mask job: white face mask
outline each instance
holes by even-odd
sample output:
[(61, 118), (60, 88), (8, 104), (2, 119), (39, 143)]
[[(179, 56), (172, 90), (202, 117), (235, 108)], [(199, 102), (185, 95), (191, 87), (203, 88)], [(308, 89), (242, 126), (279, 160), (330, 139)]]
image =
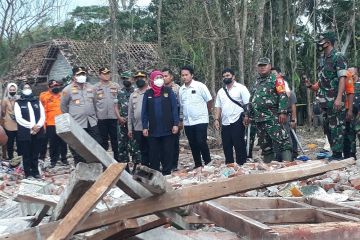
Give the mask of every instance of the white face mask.
[(163, 78), (159, 78), (154, 80), (154, 85), (158, 87), (162, 87), (164, 84), (164, 79)]
[(86, 81), (86, 76), (77, 76), (76, 78), (76, 82), (81, 83), (85, 83)]
[(22, 90), (22, 93), (27, 96), (31, 94), (32, 94), (32, 90), (30, 89), (26, 89)]

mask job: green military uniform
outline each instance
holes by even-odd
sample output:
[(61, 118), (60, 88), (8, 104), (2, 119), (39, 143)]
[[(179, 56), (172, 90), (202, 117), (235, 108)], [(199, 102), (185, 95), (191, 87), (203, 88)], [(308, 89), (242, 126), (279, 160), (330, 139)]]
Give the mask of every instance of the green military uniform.
[(284, 159), (291, 159), (291, 151), (292, 147), (290, 143), (289, 136), (287, 132), (284, 128), (278, 121), (278, 115), (282, 113), (287, 114), (288, 98), (285, 92), (278, 94), (275, 88), (276, 82), (275, 74), (270, 74), (267, 76), (258, 76), (251, 90), (251, 96), (249, 106), (249, 116), (252, 120), (252, 122), (256, 127), (259, 140), (259, 144), (262, 150), (262, 154), (264, 157), (264, 162), (269, 162), (276, 159), (275, 156), (275, 152), (279, 152), (280, 156)]
[[(346, 72), (347, 66), (345, 58), (343, 54), (333, 49), (328, 56), (323, 56), (320, 61), (319, 71), (318, 75), (319, 83), (319, 89), (318, 94), (320, 106), (322, 108), (324, 123), (324, 131), (327, 136), (334, 156), (339, 155), (340, 156), (343, 150), (343, 146), (345, 126), (345, 106), (338, 111), (334, 109), (334, 102), (338, 94), (339, 80), (342, 77), (346, 77)], [(322, 38), (328, 39), (335, 36), (330, 35), (333, 33), (326, 33)]]
[[(136, 163), (140, 163), (141, 161), (141, 154), (139, 148), (134, 140), (129, 138), (128, 135), (128, 130), (127, 123), (123, 124), (125, 125), (120, 125), (118, 133), (119, 143), (119, 158), (123, 161), (128, 162), (130, 161), (129, 156), (129, 152), (132, 157), (133, 162)], [(117, 96), (119, 111), (121, 117), (128, 118), (128, 107), (130, 95), (134, 92), (134, 88), (132, 87), (128, 88), (124, 87), (119, 92)]]

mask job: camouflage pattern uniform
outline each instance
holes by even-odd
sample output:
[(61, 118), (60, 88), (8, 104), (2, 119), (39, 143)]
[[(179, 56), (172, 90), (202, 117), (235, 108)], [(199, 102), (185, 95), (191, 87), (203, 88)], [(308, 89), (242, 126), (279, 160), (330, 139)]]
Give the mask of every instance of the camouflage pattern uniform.
[[(121, 162), (128, 162), (130, 161), (129, 154), (129, 152), (132, 157), (133, 164), (134, 163), (140, 163), (141, 158), (141, 154), (136, 142), (128, 137), (128, 130), (127, 123), (124, 125), (120, 125), (119, 130), (118, 128), (119, 150), (119, 158)], [(129, 88), (123, 87), (119, 92), (117, 96), (117, 100), (119, 109), (120, 116), (126, 118), (127, 120), (128, 116), (128, 107), (130, 95), (134, 92), (134, 88), (132, 87)]]
[(278, 121), (278, 115), (281, 113), (287, 114), (288, 98), (285, 92), (278, 94), (275, 88), (276, 79), (274, 74), (270, 74), (264, 77), (258, 76), (251, 90), (251, 96), (249, 106), (249, 117), (251, 118), (257, 129), (257, 133), (259, 140), (259, 144), (262, 150), (262, 154), (264, 157), (264, 162), (269, 162), (275, 159), (275, 152), (279, 152), (281, 155), (285, 153), (291, 157), (291, 152), (292, 148), (287, 131), (284, 128)]
[(338, 93), (339, 79), (341, 77), (346, 77), (346, 72), (347, 66), (344, 55), (334, 49), (333, 49), (328, 56), (323, 56), (320, 61), (319, 71), (318, 75), (319, 83), (319, 89), (318, 94), (320, 106), (322, 110), (324, 122), (324, 132), (327, 136), (334, 156), (336, 154), (341, 155), (343, 150), (343, 146), (345, 126), (345, 106), (338, 111), (334, 109), (333, 105)]

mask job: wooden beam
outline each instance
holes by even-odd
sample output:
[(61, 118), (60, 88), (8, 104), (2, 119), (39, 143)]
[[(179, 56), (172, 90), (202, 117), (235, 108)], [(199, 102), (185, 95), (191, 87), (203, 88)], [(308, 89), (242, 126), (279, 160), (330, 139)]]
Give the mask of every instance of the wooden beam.
[(110, 165), (100, 177), (96, 181), (93, 185), (81, 198), (71, 210), (59, 224), (58, 226), (48, 239), (49, 240), (56, 240), (69, 239), (75, 231), (76, 227), (82, 223), (91, 212), (92, 210), (101, 199), (110, 189), (117, 181), (120, 175), (127, 165), (123, 163), (115, 163)]
[(103, 240), (117, 233), (123, 232), (127, 230), (133, 230), (137, 228), (139, 226), (136, 220), (137, 219), (130, 219), (122, 221), (103, 227), (99, 232), (98, 232), (93, 235), (86, 238), (88, 240)]
[(302, 208), (282, 208), (278, 209), (266, 209), (244, 210), (233, 210), (237, 213), (239, 213), (260, 222), (267, 224), (277, 224), (300, 223), (316, 223), (316, 212), (314, 209)]
[[(118, 162), (110, 156), (93, 138), (89, 136), (69, 114), (65, 113), (57, 116), (55, 119), (56, 125), (56, 130), (57, 134), (83, 157), (88, 162), (101, 162), (106, 168), (112, 163)], [(133, 199), (143, 198), (153, 196), (151, 192), (132, 178), (132, 175), (124, 171), (121, 175), (119, 180), (116, 185)], [(188, 226), (184, 221), (181, 216), (174, 211), (165, 211), (157, 214), (160, 218), (165, 217), (169, 217), (175, 225), (186, 230)]]
[(265, 239), (266, 235), (267, 239), (276, 239), (274, 235), (271, 234), (272, 230), (269, 226), (265, 225), (262, 223), (248, 217), (239, 213), (232, 211), (214, 202), (210, 201), (211, 202), (200, 203), (193, 206), (193, 211), (201, 216), (210, 220), (214, 222), (218, 226), (222, 227), (228, 230), (236, 233), (241, 236), (244, 236), (250, 239)]
[[(99, 227), (99, 225), (108, 225), (123, 220), (131, 218), (135, 218), (170, 209), (209, 200), (250, 190), (292, 181), (322, 174), (329, 171), (345, 167), (356, 162), (352, 159), (348, 159), (331, 163), (316, 167), (287, 172), (275, 173), (269, 172), (258, 174), (243, 175), (218, 182), (213, 182), (187, 187), (162, 194), (162, 195), (139, 199), (117, 207), (101, 212), (94, 212), (89, 217), (76, 231), (82, 231)], [(39, 226), (38, 232), (43, 236), (48, 236), (49, 232), (53, 231), (54, 225), (49, 226), (46, 224)], [(33, 230), (31, 234), (22, 235), (22, 233), (12, 235), (17, 237), (24, 236), (26, 240), (35, 239), (36, 230)]]
[(53, 207), (55, 207), (57, 204), (59, 200), (59, 197), (56, 195), (47, 195), (39, 193), (23, 192), (19, 193), (18, 193), (16, 197), (15, 196), (14, 201), (30, 203), (35, 203), (47, 205)]
[(66, 187), (64, 192), (62, 194), (59, 202), (56, 206), (51, 217), (52, 221), (60, 219), (65, 217), (66, 215), (73, 207), (79, 200), (90, 188), (94, 184), (96, 180), (103, 171), (103, 166), (99, 163), (94, 163), (88, 164), (80, 162), (76, 166), (75, 171), (72, 172), (70, 176), (69, 181)]

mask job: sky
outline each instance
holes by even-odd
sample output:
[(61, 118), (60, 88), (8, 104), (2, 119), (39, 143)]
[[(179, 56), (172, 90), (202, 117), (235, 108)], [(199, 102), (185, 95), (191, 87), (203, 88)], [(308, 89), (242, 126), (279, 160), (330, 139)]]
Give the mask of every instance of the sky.
[[(70, 9), (70, 11), (76, 7), (77, 6), (83, 6), (100, 5), (108, 5), (108, 0), (70, 0), (70, 5), (72, 9)], [(137, 0), (137, 5), (141, 7), (148, 6), (151, 1), (152, 0)]]

